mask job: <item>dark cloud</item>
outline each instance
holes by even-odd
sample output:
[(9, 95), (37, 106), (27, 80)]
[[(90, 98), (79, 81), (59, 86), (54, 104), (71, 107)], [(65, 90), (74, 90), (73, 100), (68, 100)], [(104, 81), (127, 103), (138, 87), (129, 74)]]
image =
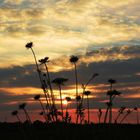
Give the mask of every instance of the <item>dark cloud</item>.
[[(97, 52), (99, 49), (104, 50), (108, 51), (107, 50), (107, 49), (110, 45), (110, 48), (113, 48), (113, 50), (117, 49), (116, 50), (121, 50), (119, 49), (123, 47), (121, 46), (128, 46), (128, 48), (133, 48), (133, 46), (135, 51), (135, 49), (139, 49), (140, 43), (139, 38), (136, 37), (135, 39), (126, 40), (120, 41), (115, 41), (111, 42), (113, 41), (106, 43), (99, 44), (93, 43), (95, 44), (90, 44), (87, 49), (87, 52), (90, 53), (94, 52), (93, 49), (96, 49)], [(136, 47), (138, 47), (138, 48), (134, 48)], [(118, 49), (117, 48), (118, 46)]]
[[(115, 52), (116, 53), (121, 54), (121, 52), (127, 56), (127, 55), (131, 54), (135, 56), (136, 56), (136, 58), (129, 59), (125, 60), (121, 60), (115, 59), (98, 62), (93, 62), (91, 61), (87, 66), (86, 62), (81, 62), (81, 63), (78, 67), (78, 74), (79, 84), (86, 83), (88, 79), (92, 76), (93, 73), (99, 73), (99, 77), (95, 80), (95, 83), (99, 84), (103, 84), (107, 83), (107, 79), (112, 77), (113, 78), (117, 79), (118, 83), (135, 83), (139, 82), (140, 78), (140, 76), (136, 74), (140, 72), (140, 68), (139, 66), (140, 58), (135, 55), (139, 55), (139, 50), (140, 48), (135, 46), (131, 46), (133, 47), (115, 48), (110, 49), (107, 51), (98, 50), (100, 51), (99, 55), (102, 55), (101, 51), (102, 52), (103, 52), (107, 55), (111, 55)], [(0, 71), (0, 75), (1, 79), (0, 84), (1, 87), (25, 87), (30, 86), (37, 87), (41, 86), (39, 84), (38, 74), (37, 74), (35, 65), (26, 65), (24, 66), (14, 66), (10, 68), (1, 68)], [(68, 85), (73, 84), (74, 84), (74, 70), (65, 70), (65, 68), (64, 67), (63, 71), (57, 72), (50, 72), (52, 79), (58, 77), (65, 77), (69, 79)], [(94, 57), (95, 53), (97, 54), (99, 52), (92, 52), (93, 53), (86, 54), (86, 55)]]
[(27, 65), (25, 66), (14, 66), (10, 68), (1, 68), (0, 71), (1, 82), (0, 80), (1, 87), (26, 87), (28, 86), (39, 87), (39, 83), (38, 76), (36, 72), (35, 67), (34, 65)]
[[(140, 53), (140, 45), (123, 45), (127, 43), (126, 42), (122, 42), (122, 46), (119, 46), (117, 45), (118, 46), (112, 45), (116, 47), (106, 47), (108, 48), (104, 47), (97, 50), (90, 51), (88, 52), (87, 50), (86, 56), (90, 56), (98, 54), (102, 55), (104, 54), (108, 55), (112, 55), (117, 53), (119, 54), (123, 54), (127, 56), (131, 56), (132, 55), (136, 57), (138, 53), (139, 55)], [(108, 43), (107, 46), (109, 46)], [(118, 43), (117, 41), (116, 43)]]

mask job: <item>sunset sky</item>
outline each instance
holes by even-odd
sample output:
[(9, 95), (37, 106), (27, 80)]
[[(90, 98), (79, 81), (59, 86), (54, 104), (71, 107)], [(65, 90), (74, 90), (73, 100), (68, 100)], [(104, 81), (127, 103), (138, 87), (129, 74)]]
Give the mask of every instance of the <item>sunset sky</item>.
[[(113, 107), (118, 108), (122, 106), (133, 107), (135, 106), (140, 107), (140, 11), (140, 0), (0, 0), (0, 121), (11, 120), (10, 111), (17, 109), (20, 103), (27, 102), (31, 115), (37, 114), (35, 117), (39, 119), (38, 111), (40, 108), (39, 104), (33, 100), (34, 95), (38, 94), (42, 94), (36, 69), (31, 51), (25, 48), (25, 43), (32, 41), (34, 44), (33, 48), (38, 60), (47, 56), (51, 59), (48, 65), (51, 74), (51, 78), (62, 77), (70, 79), (63, 87), (63, 97), (70, 96), (74, 99), (75, 91), (73, 66), (69, 61), (70, 55), (76, 55), (79, 57), (78, 68), (78, 74), (79, 92), (82, 92), (81, 85), (86, 83), (93, 73), (99, 73), (99, 75), (87, 88), (92, 91), (92, 95), (90, 97), (91, 109), (99, 108), (106, 108), (105, 102), (107, 101), (106, 91), (109, 89), (108, 79), (112, 78), (117, 80), (117, 83), (113, 86), (123, 94), (121, 96), (116, 98)], [(54, 86), (56, 98), (59, 95), (56, 87)], [(69, 108), (74, 108), (74, 104), (70, 104)]]

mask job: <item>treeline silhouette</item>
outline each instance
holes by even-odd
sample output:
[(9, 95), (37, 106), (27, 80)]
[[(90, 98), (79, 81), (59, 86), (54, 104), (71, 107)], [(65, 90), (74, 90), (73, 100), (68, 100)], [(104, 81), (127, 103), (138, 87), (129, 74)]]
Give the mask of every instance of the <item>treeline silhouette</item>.
[[(79, 93), (78, 80), (78, 70), (77, 63), (79, 60), (78, 56), (71, 55), (69, 61), (73, 66), (74, 68), (74, 72), (73, 76), (75, 77), (75, 99), (73, 99), (69, 96), (68, 95), (65, 99), (62, 98), (63, 94), (63, 89), (62, 91), (63, 86), (68, 80), (67, 78), (61, 77), (56, 77), (55, 79), (51, 79), (51, 76), (49, 71), (48, 64), (50, 62), (49, 57), (46, 57), (41, 59), (37, 61), (36, 55), (33, 49), (33, 44), (34, 43), (30, 42), (25, 45), (26, 49), (30, 49), (33, 55), (35, 62), (36, 68), (38, 75), (40, 83), (40, 86), (43, 92), (42, 96), (39, 94), (34, 96), (34, 100), (39, 102), (41, 107), (39, 115), (43, 117), (45, 122), (45, 123), (49, 124), (50, 123), (59, 122), (72, 123), (71, 120), (71, 116), (69, 112), (68, 105), (67, 103), (66, 110), (64, 113), (63, 102), (64, 100), (68, 103), (70, 102), (75, 105), (76, 118), (74, 123), (79, 124), (89, 124), (93, 121), (90, 120), (90, 107), (89, 96), (92, 92), (86, 89), (89, 85), (94, 79), (100, 75), (97, 73), (93, 73), (92, 75), (86, 83), (81, 85), (82, 89), (82, 93)], [(117, 118), (112, 118), (112, 114), (113, 102), (116, 97), (121, 95), (121, 92), (115, 89), (113, 85), (116, 83), (116, 80), (111, 78), (112, 79), (108, 79), (109, 87), (109, 88), (106, 94), (108, 97), (108, 101), (104, 104), (106, 105), (106, 109), (105, 113), (101, 108), (98, 108), (98, 123), (110, 124), (115, 123), (115, 124), (119, 123), (123, 123), (126, 118), (133, 112), (135, 111), (136, 112), (136, 116), (137, 124), (139, 124), (139, 115), (138, 108), (134, 106), (133, 110), (123, 106), (118, 109), (118, 113), (116, 117)], [(19, 110), (23, 110), (24, 113), (26, 117), (26, 121), (30, 124), (32, 124), (33, 123), (31, 118), (26, 107), (27, 103), (23, 103), (19, 105)], [(55, 84), (58, 88), (60, 99), (59, 97), (60, 103), (60, 108), (59, 110), (56, 104), (56, 99), (54, 91), (52, 84)], [(18, 110), (14, 110), (11, 114), (16, 117), (18, 122), (22, 123), (24, 121), (20, 119), (19, 112)], [(46, 102), (46, 104), (44, 107), (43, 99), (45, 98)], [(41, 70), (42, 65), (45, 69), (45, 71), (41, 71)], [(84, 99), (86, 102), (86, 107), (83, 103)], [(85, 109), (87, 109), (87, 113), (86, 115), (85, 113)], [(87, 114), (87, 119), (84, 118)], [(102, 123), (101, 121), (101, 117), (103, 121)]]

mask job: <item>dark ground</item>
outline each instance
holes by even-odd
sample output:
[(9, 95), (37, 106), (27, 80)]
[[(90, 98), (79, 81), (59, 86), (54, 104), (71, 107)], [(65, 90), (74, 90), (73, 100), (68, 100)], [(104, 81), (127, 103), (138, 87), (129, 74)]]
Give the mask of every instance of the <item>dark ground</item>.
[(84, 125), (66, 124), (62, 123), (44, 124), (40, 122), (35, 122), (34, 124), (30, 125), (26, 124), (28, 123), (23, 124), (15, 123), (0, 123), (0, 140), (140, 140), (140, 125), (124, 124), (111, 124), (113, 125), (105, 124), (98, 124)]

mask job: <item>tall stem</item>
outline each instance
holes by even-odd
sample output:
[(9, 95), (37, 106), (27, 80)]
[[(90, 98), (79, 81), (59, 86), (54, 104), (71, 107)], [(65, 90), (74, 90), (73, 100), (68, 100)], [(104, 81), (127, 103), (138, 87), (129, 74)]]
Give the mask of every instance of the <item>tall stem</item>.
[(55, 106), (55, 100), (52, 87), (51, 82), (49, 71), (47, 66), (45, 62), (45, 67), (47, 72), (47, 76), (49, 84), (50, 91), (53, 105)]
[(88, 114), (88, 125), (90, 121), (90, 117), (89, 106), (89, 99), (87, 94), (87, 102)]
[(101, 116), (100, 113), (98, 117), (99, 119), (99, 125), (101, 121)]
[(107, 118), (109, 109), (109, 107), (107, 107), (104, 119), (104, 123), (106, 123)]
[(47, 119), (45, 109), (40, 99), (39, 100), (40, 104), (42, 108), (44, 117), (47, 123)]
[[(39, 77), (39, 78), (41, 85), (42, 89), (43, 88), (43, 84), (44, 86), (43, 81), (40, 69), (39, 68), (36, 57), (34, 50), (31, 48), (32, 54), (33, 54), (36, 66)], [(46, 92), (47, 91), (43, 90), (46, 100), (47, 104), (48, 109), (49, 107), (49, 105), (47, 97)]]
[(43, 82), (41, 74), (37, 61), (35, 53), (33, 49), (31, 47), (32, 54), (33, 54), (36, 66), (39, 77), (41, 85), (42, 87), (43, 83), (41, 82)]
[(84, 85), (83, 87), (83, 91), (81, 101), (81, 106), (83, 103), (84, 95), (86, 87)]
[[(76, 98), (78, 95), (78, 83), (77, 70), (76, 63), (74, 63), (75, 73), (75, 77), (76, 91)], [(78, 101), (76, 101), (76, 106), (77, 110), (76, 108), (77, 112), (76, 119), (76, 124), (78, 124), (78, 120), (79, 116), (78, 111)]]
[(139, 124), (139, 113), (137, 109), (137, 124)]
[(75, 76), (76, 88), (76, 98), (78, 95), (78, 81), (77, 72), (77, 68), (76, 63), (74, 63), (75, 71)]
[(112, 96), (110, 94), (110, 102), (109, 100), (110, 104), (109, 115), (109, 123), (112, 123)]
[[(84, 95), (86, 87), (83, 85), (83, 91), (81, 100), (82, 101), (78, 104), (82, 106), (80, 107), (83, 107), (83, 103)], [(82, 125), (82, 116), (80, 114), (80, 122)]]
[(66, 105), (66, 114), (68, 111), (68, 102)]
[(60, 97), (61, 105), (62, 117), (62, 121), (63, 119), (63, 107), (62, 98), (61, 85), (59, 85)]
[[(109, 123), (112, 123), (112, 96), (110, 94), (109, 101), (110, 99), (109, 103), (110, 101), (109, 114)], [(112, 82), (110, 85), (110, 90), (111, 92), (113, 87), (112, 86)]]

